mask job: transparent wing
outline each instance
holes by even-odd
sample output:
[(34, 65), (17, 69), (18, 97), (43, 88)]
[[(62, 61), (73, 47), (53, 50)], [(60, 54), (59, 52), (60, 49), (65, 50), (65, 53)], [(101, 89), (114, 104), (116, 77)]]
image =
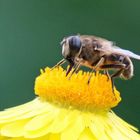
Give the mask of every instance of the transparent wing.
[(136, 59), (140, 60), (140, 55), (138, 55), (128, 50), (122, 49), (116, 46), (113, 46), (113, 42), (109, 41), (107, 41), (103, 43), (102, 47), (98, 48), (99, 51), (100, 49), (100, 51), (105, 53), (106, 54), (117, 53), (121, 55), (123, 55)]
[(115, 52), (119, 52), (118, 53), (132, 58), (140, 60), (140, 55), (138, 55), (128, 50), (123, 49), (119, 48), (113, 48), (114, 53)]

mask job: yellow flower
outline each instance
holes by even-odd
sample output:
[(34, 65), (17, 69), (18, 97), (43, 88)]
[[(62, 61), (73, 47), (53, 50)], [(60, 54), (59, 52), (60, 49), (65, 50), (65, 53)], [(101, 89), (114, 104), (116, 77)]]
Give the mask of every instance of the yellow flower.
[(110, 109), (116, 106), (121, 100), (120, 93), (114, 88), (114, 93), (112, 92), (111, 81), (107, 79), (105, 75), (98, 73), (95, 77), (94, 73), (91, 79), (90, 84), (86, 84), (90, 73), (80, 71), (72, 76), (70, 80), (65, 75), (67, 72), (60, 67), (52, 70), (50, 68), (46, 68), (45, 71), (41, 70), (41, 75), (36, 79), (35, 84), (35, 92), (38, 97), (32, 101), (0, 112), (0, 140), (52, 140), (140, 140), (140, 136), (137, 132), (138, 130), (134, 127), (121, 119)]

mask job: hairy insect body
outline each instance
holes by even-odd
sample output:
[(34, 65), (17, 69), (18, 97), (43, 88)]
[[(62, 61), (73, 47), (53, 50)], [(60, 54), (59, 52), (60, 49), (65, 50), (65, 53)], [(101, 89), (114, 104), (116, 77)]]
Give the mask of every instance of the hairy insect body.
[[(114, 45), (114, 43), (105, 39), (99, 37), (88, 35), (78, 35), (74, 36), (70, 36), (63, 39), (61, 43), (62, 49), (62, 54), (64, 58), (59, 62), (56, 66), (60, 65), (67, 61), (69, 62), (70, 66), (68, 70), (67, 71), (66, 75), (68, 75), (72, 69), (73, 67), (74, 69), (71, 74), (71, 75), (78, 70), (81, 65), (88, 67), (92, 69), (92, 71), (103, 70), (107, 73), (108, 77), (112, 77), (110, 78), (112, 79), (116, 77), (120, 77), (126, 79), (130, 79), (133, 75), (133, 71), (134, 69), (133, 64), (130, 58), (132, 58), (140, 60), (140, 56), (128, 50), (122, 49)], [(111, 75), (112, 76), (109, 75), (108, 70), (113, 70), (116, 72)], [(91, 77), (90, 75), (88, 83), (89, 82)], [(112, 82), (113, 84), (113, 79)]]
[[(115, 55), (115, 53), (108, 55), (101, 54), (99, 53), (101, 52), (90, 49), (92, 50), (88, 51), (90, 50), (85, 50), (88, 48), (83, 48), (82, 52), (81, 53), (78, 58), (74, 58), (76, 59), (75, 63), (79, 63), (79, 61), (81, 61), (81, 65), (83, 65), (92, 69), (94, 69), (94, 66), (95, 68), (97, 64), (100, 60), (102, 56), (105, 60), (104, 59), (104, 64), (98, 67), (97, 70), (104, 70), (108, 69), (107, 70), (111, 69), (116, 70), (120, 68), (119, 66), (121, 65), (123, 69), (122, 73), (119, 75), (124, 79), (130, 79), (133, 75), (133, 66), (132, 62), (129, 57), (120, 55), (116, 53)], [(114, 64), (117, 65), (113, 67)]]

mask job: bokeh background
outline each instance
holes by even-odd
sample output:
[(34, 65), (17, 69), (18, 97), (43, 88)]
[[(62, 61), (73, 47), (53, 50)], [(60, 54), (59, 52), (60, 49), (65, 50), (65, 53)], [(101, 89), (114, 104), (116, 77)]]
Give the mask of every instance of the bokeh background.
[[(116, 42), (117, 45), (123, 48), (128, 49), (137, 53), (140, 54), (140, 0), (85, 0), (87, 1), (81, 0), (0, 0), (0, 110), (27, 102), (31, 100), (35, 97), (34, 92), (34, 81), (36, 76), (39, 75), (40, 68), (44, 68), (47, 66), (51, 67), (62, 58), (61, 53), (61, 49), (59, 43), (64, 36), (80, 33), (81, 34), (92, 34), (103, 37)], [(119, 106), (114, 109), (117, 114), (124, 119), (140, 129), (140, 61), (136, 60), (133, 60), (135, 67), (135, 76), (130, 80), (126, 81), (118, 79), (115, 80), (116, 86), (120, 91), (123, 99)]]

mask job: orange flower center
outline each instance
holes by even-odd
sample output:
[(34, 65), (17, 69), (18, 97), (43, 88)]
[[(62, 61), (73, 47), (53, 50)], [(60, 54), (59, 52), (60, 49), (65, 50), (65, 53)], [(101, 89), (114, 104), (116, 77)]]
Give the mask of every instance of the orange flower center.
[(63, 106), (78, 107), (76, 108), (87, 109), (97, 109), (95, 108), (104, 109), (109, 109), (116, 106), (121, 100), (120, 93), (114, 87), (114, 94), (112, 90), (111, 80), (107, 78), (107, 76), (98, 72), (95, 76), (94, 72), (93, 74), (89, 84), (87, 84), (87, 83), (90, 73), (88, 72), (79, 71), (78, 73), (74, 73), (72, 77), (70, 79), (66, 76), (66, 72), (63, 68), (59, 67), (52, 70), (48, 67), (44, 70), (46, 71), (41, 70), (41, 75), (36, 78), (35, 85), (35, 94), (39, 96), (43, 100), (59, 104)]

